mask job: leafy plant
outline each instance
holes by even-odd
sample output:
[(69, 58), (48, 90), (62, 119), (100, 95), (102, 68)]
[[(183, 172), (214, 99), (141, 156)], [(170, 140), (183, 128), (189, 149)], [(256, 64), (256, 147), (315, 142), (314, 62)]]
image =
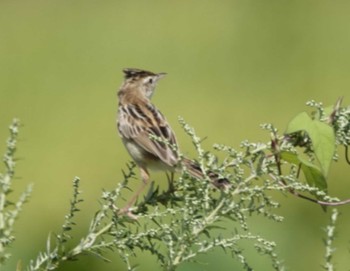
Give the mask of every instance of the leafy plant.
[(27, 200), (32, 190), (32, 186), (28, 186), (26, 189), (16, 201), (14, 201), (10, 198), (12, 190), (12, 183), (14, 180), (14, 175), (16, 163), (16, 159), (14, 157), (16, 150), (17, 138), (19, 126), (19, 121), (15, 118), (9, 128), (10, 134), (9, 138), (7, 140), (7, 147), (4, 155), (3, 160), (5, 167), (5, 172), (0, 174), (0, 267), (4, 265), (6, 261), (10, 256), (10, 253), (7, 252), (8, 247), (12, 244), (15, 239), (13, 232), (13, 227), (16, 220), (21, 210), (23, 205)]
[[(45, 250), (30, 262), (26, 270), (55, 270), (62, 262), (77, 259), (83, 254), (90, 253), (108, 261), (105, 252), (111, 250), (120, 255), (129, 270), (137, 269), (130, 258), (146, 251), (153, 255), (158, 261), (163, 270), (175, 270), (185, 261), (196, 261), (198, 255), (220, 248), (227, 252), (247, 270), (253, 270), (253, 266), (245, 256), (242, 243), (248, 241), (256, 250), (256, 255), (263, 255), (269, 258), (272, 270), (285, 270), (284, 265), (277, 255), (275, 242), (253, 232), (250, 226), (250, 217), (257, 216), (276, 222), (283, 222), (283, 217), (275, 213), (280, 204), (273, 199), (273, 191), (287, 193), (318, 204), (324, 207), (345, 204), (350, 200), (340, 200), (329, 195), (327, 191), (327, 176), (331, 163), (339, 158), (335, 152), (343, 145), (348, 160), (347, 147), (350, 142), (350, 107), (341, 107), (341, 99), (334, 106), (325, 108), (319, 103), (312, 101), (307, 104), (315, 110), (312, 114), (300, 113), (288, 125), (285, 133), (281, 135), (272, 124), (265, 124), (261, 127), (270, 133), (271, 141), (264, 143), (242, 142), (239, 149), (219, 144), (214, 145), (215, 150), (224, 153), (226, 157), (221, 163), (214, 154), (201, 149), (201, 139), (190, 126), (180, 119), (185, 132), (191, 137), (198, 154), (198, 162), (203, 172), (213, 172), (230, 181), (230, 186), (220, 190), (213, 187), (208, 176), (204, 180), (193, 179), (185, 170), (175, 182), (169, 177), (169, 189), (163, 192), (152, 183), (145, 197), (136, 204), (132, 210), (137, 220), (117, 214), (125, 192), (130, 182), (136, 179), (135, 165), (131, 162), (123, 172), (124, 178), (113, 191), (103, 191), (99, 201), (101, 205), (93, 217), (88, 232), (77, 244), (71, 237), (71, 230), (75, 225), (74, 220), (82, 198), (79, 188), (79, 177), (73, 180), (73, 194), (70, 210), (64, 221), (61, 232), (49, 236)], [(325, 265), (325, 270), (333, 270), (332, 259), (335, 222), (338, 214), (333, 211), (331, 223), (327, 230)], [(12, 224), (7, 223), (4, 228), (11, 228)], [(19, 201), (23, 203), (26, 197)]]

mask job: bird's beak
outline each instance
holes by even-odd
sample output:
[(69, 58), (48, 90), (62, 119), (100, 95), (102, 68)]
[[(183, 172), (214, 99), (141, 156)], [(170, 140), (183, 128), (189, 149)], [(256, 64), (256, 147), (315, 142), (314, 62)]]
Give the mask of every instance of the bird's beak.
[(161, 72), (163, 73), (158, 73), (157, 76), (157, 80), (158, 80), (164, 77), (167, 73)]

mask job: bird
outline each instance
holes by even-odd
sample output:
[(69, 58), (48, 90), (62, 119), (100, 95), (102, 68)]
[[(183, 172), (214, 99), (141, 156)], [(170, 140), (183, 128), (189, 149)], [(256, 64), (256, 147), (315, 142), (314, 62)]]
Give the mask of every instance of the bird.
[(140, 170), (140, 175), (143, 183), (125, 207), (118, 212), (130, 214), (130, 209), (149, 182), (150, 176), (149, 170), (160, 170), (168, 172), (175, 172), (185, 168), (190, 175), (198, 179), (203, 179), (208, 176), (213, 185), (220, 189), (225, 188), (229, 185), (229, 181), (225, 178), (221, 178), (215, 173), (211, 171), (204, 173), (198, 163), (186, 157), (179, 157), (178, 150), (178, 145), (175, 134), (165, 117), (161, 112), (151, 101), (153, 95), (158, 81), (166, 75), (166, 73), (155, 73), (145, 70), (133, 68), (123, 69), (124, 76), (124, 80), (117, 94), (119, 100), (118, 107), (117, 128), (122, 141), (128, 152)]

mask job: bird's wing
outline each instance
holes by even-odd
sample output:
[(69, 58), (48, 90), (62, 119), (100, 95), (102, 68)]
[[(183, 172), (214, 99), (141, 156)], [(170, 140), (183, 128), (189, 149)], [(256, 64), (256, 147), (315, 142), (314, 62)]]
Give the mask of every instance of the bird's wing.
[(166, 164), (170, 166), (175, 166), (178, 162), (178, 158), (176, 150), (177, 146), (175, 135), (165, 118), (157, 108), (152, 103), (146, 103), (142, 104), (130, 104), (120, 107), (119, 112), (119, 121), (118, 125), (119, 133), (124, 137), (132, 140), (142, 148), (160, 159)]

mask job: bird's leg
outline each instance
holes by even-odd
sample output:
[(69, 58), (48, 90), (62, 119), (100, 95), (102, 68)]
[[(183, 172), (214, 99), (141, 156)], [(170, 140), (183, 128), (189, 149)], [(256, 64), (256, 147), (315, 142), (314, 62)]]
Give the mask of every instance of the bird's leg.
[(170, 172), (170, 175), (167, 174), (168, 182), (168, 192), (172, 192), (171, 193), (175, 191), (174, 184), (174, 177), (175, 173), (174, 172)]
[(144, 168), (140, 167), (140, 173), (142, 181), (142, 185), (141, 186), (132, 197), (128, 202), (126, 206), (119, 210), (118, 213), (119, 215), (123, 215), (125, 214), (129, 216), (130, 218), (137, 219), (137, 217), (133, 214), (131, 213), (130, 209), (134, 204), (136, 201), (138, 197), (143, 191), (147, 185), (149, 180), (149, 176), (150, 176), (146, 168)]

